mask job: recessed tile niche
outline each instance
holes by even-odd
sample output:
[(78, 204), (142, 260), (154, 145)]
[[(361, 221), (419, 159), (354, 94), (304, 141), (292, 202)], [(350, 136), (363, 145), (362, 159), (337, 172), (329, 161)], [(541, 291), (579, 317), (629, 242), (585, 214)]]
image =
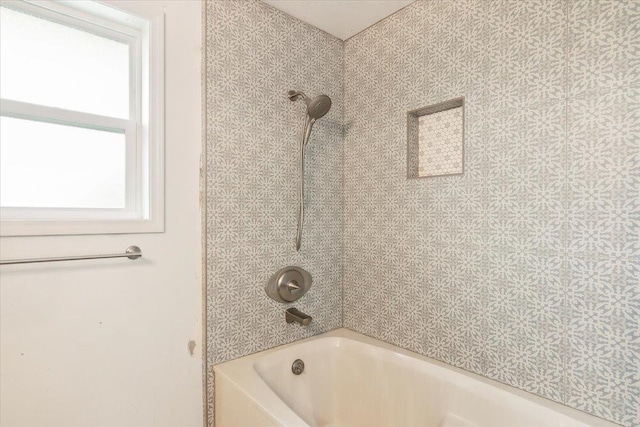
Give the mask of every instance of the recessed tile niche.
[(464, 169), (464, 98), (457, 98), (448, 101), (408, 112), (408, 140), (407, 144), (408, 178), (420, 178), (462, 174)]

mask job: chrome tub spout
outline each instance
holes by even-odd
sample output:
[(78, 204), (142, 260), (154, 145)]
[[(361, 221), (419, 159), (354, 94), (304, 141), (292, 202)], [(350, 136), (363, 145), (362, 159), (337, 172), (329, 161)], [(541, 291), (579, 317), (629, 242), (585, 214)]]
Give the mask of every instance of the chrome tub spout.
[(285, 313), (285, 319), (287, 323), (291, 323), (296, 322), (302, 326), (306, 326), (310, 324), (312, 320), (312, 317), (305, 314), (295, 308), (288, 308)]

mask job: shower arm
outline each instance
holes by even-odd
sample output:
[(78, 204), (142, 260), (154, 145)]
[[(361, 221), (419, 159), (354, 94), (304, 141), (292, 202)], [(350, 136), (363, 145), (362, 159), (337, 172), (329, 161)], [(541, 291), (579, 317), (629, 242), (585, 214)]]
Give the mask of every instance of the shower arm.
[(299, 169), (299, 193), (298, 217), (296, 239), (296, 251), (300, 251), (304, 219), (304, 167), (305, 151), (311, 132), (314, 123), (316, 119), (312, 118), (308, 115), (306, 115), (303, 131), (303, 135), (300, 148), (300, 153), (298, 169)]

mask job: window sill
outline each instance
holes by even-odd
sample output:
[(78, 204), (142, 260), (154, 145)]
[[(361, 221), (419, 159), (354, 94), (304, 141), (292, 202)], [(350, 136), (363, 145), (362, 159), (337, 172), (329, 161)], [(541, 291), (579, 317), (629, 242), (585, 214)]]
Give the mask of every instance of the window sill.
[(86, 235), (119, 234), (158, 233), (164, 232), (164, 222), (160, 219), (156, 220), (88, 221), (5, 221), (0, 223), (0, 236), (4, 237), (17, 236), (38, 236), (61, 235)]

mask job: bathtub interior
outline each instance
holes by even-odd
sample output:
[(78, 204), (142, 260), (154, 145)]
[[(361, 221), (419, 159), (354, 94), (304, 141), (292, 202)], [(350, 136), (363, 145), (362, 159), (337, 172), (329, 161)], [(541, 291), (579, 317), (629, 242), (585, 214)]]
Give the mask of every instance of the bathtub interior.
[[(282, 401), (311, 427), (349, 427), (392, 426), (449, 427), (581, 427), (588, 425), (518, 396), (438, 365), (416, 361), (411, 356), (378, 348), (366, 343), (340, 337), (327, 337), (279, 350), (258, 359), (253, 364), (255, 371)], [(297, 358), (305, 362), (305, 371), (299, 375), (292, 374), (291, 365)]]

